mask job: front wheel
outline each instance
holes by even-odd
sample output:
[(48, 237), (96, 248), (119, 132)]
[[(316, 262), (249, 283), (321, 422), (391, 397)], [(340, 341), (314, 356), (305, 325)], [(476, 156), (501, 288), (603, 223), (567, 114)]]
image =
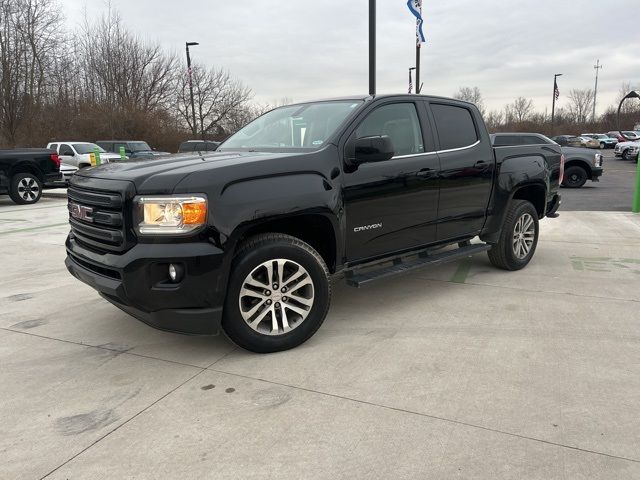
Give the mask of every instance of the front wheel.
[(623, 160), (631, 160), (632, 158), (631, 153), (630, 155), (629, 149), (625, 149), (622, 155)]
[(226, 299), (222, 326), (228, 337), (239, 346), (256, 353), (268, 353), (290, 349), (303, 343), (315, 333), (324, 321), (329, 308), (331, 293), (328, 270), (322, 257), (308, 244), (290, 235), (270, 233), (255, 236), (242, 244), (234, 261)]
[(21, 173), (14, 176), (11, 180), (9, 194), (11, 199), (17, 204), (33, 204), (38, 202), (42, 195), (43, 185), (39, 178), (34, 173)]
[(577, 166), (571, 166), (565, 170), (563, 186), (570, 188), (579, 188), (583, 186), (586, 182), (588, 177), (587, 172), (584, 168)]
[(539, 232), (538, 214), (533, 204), (525, 200), (513, 200), (510, 204), (499, 240), (488, 252), (489, 259), (494, 266), (506, 270), (515, 271), (523, 268), (529, 263), (535, 252), (537, 244)]

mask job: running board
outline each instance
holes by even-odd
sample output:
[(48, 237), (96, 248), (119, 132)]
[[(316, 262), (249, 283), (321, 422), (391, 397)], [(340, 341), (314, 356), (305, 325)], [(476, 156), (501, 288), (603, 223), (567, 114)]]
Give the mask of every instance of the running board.
[(357, 274), (352, 271), (346, 273), (346, 282), (349, 286), (360, 287), (377, 280), (398, 275), (424, 267), (438, 265), (454, 261), (471, 256), (475, 254), (487, 251), (491, 248), (491, 245), (482, 243), (465, 245), (455, 249), (433, 254), (429, 254), (426, 252), (419, 254), (418, 257), (408, 260), (396, 259), (392, 265), (375, 270)]

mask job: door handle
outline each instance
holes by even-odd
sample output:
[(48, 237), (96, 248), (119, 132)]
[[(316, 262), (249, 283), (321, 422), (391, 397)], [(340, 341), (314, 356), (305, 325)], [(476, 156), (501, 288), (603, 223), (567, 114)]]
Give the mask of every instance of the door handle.
[(483, 160), (478, 160), (474, 165), (475, 168), (483, 168), (487, 166), (488, 166), (488, 162), (487, 162)]
[(416, 174), (416, 176), (427, 178), (432, 176), (435, 175), (435, 171), (433, 169), (427, 168), (426, 168), (419, 170)]

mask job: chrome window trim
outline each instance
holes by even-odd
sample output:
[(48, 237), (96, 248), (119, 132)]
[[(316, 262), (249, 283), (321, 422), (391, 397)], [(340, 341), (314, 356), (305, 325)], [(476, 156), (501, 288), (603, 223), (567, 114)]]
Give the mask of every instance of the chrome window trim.
[(426, 152), (414, 154), (405, 155), (397, 156), (392, 157), (392, 159), (401, 159), (415, 157), (419, 156), (434, 155), (438, 154), (445, 153), (460, 151), (469, 149), (474, 147), (480, 144), (480, 140), (477, 140), (476, 142), (468, 146), (451, 149), (442, 150)]
[(453, 149), (439, 150), (435, 153), (441, 154), (442, 153), (446, 153), (460, 151), (469, 149), (474, 147), (480, 144), (480, 140), (477, 140), (476, 142), (470, 145), (463, 147), (455, 148)]

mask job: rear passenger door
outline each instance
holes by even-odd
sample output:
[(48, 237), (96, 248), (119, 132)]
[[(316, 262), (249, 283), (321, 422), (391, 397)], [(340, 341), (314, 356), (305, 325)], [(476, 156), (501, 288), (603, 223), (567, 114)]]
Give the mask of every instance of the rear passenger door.
[(457, 104), (441, 103), (430, 101), (429, 105), (436, 130), (441, 171), (440, 176), (440, 197), (438, 213), (437, 240), (442, 241), (478, 234), (483, 227), (493, 184), (495, 165), (495, 156), (481, 119), (464, 103)]
[(62, 164), (63, 163), (69, 165), (78, 167), (78, 159), (72, 147), (68, 144), (60, 144), (58, 153)]

